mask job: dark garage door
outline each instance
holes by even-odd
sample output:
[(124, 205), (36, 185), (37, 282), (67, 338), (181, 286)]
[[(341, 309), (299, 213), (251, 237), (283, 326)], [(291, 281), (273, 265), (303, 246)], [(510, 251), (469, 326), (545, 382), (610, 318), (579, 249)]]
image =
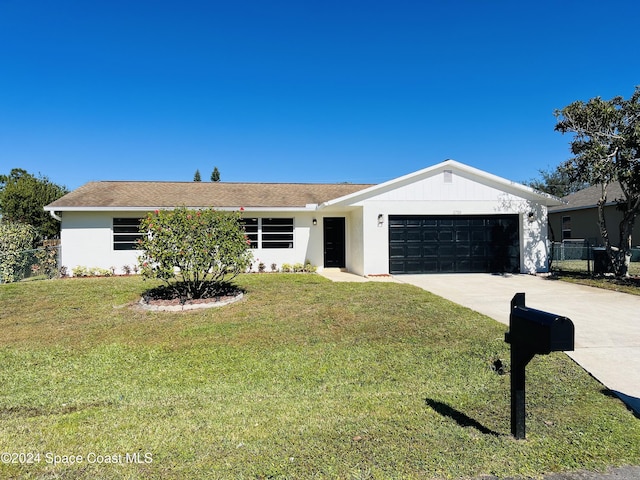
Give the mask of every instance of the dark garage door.
[(519, 215), (496, 215), (492, 216), (389, 216), (389, 253), (391, 274), (438, 273), (464, 273), (475, 272), (490, 273), (519, 272), (520, 266), (519, 237)]

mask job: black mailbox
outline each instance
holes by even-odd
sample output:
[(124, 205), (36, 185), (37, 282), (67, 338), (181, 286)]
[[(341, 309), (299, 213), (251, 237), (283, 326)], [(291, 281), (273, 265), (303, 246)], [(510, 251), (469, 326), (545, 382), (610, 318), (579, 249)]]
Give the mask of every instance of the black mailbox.
[(505, 341), (519, 348), (525, 348), (536, 354), (547, 354), (553, 351), (574, 351), (574, 324), (569, 318), (551, 313), (526, 307), (524, 293), (519, 293), (514, 296), (511, 305), (511, 311), (509, 325), (509, 330), (505, 335)]
[(509, 330), (505, 335), (505, 342), (511, 344), (511, 431), (516, 439), (525, 439), (525, 382), (526, 366), (536, 354), (548, 354), (553, 351), (574, 351), (574, 324), (569, 318), (551, 313), (525, 307), (525, 293), (516, 293), (511, 302), (511, 312), (509, 322)]

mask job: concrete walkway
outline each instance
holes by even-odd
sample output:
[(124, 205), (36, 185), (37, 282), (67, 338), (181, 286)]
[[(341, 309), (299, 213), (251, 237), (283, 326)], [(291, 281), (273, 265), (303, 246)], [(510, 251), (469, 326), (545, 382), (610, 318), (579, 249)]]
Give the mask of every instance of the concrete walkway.
[(622, 399), (636, 414), (640, 416), (640, 296), (626, 294), (554, 280), (541, 276), (519, 275), (459, 274), (439, 275), (405, 275), (394, 277), (398, 281), (414, 285), (488, 316), (506, 325), (509, 323), (510, 303), (515, 293), (524, 292), (526, 296), (526, 306), (550, 312), (570, 318), (575, 325), (575, 352), (565, 352), (587, 371)]

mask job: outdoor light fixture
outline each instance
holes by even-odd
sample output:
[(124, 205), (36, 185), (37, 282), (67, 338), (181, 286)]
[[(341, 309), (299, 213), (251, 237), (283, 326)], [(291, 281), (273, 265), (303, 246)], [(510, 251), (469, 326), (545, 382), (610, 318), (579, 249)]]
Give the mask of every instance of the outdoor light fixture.
[(378, 226), (382, 226), (384, 222), (384, 215), (382, 214), (378, 214), (377, 220), (378, 222)]
[(317, 220), (315, 217), (312, 221), (312, 223), (315, 227), (317, 224)]
[(528, 221), (531, 223), (533, 223), (535, 218), (535, 215), (532, 211), (528, 213)]

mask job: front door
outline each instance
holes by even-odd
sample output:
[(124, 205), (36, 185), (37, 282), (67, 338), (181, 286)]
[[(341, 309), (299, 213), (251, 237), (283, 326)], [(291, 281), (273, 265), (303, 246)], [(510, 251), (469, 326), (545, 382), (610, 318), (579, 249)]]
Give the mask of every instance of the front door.
[(324, 268), (342, 268), (346, 267), (345, 256), (345, 217), (328, 217), (323, 219), (324, 251)]

